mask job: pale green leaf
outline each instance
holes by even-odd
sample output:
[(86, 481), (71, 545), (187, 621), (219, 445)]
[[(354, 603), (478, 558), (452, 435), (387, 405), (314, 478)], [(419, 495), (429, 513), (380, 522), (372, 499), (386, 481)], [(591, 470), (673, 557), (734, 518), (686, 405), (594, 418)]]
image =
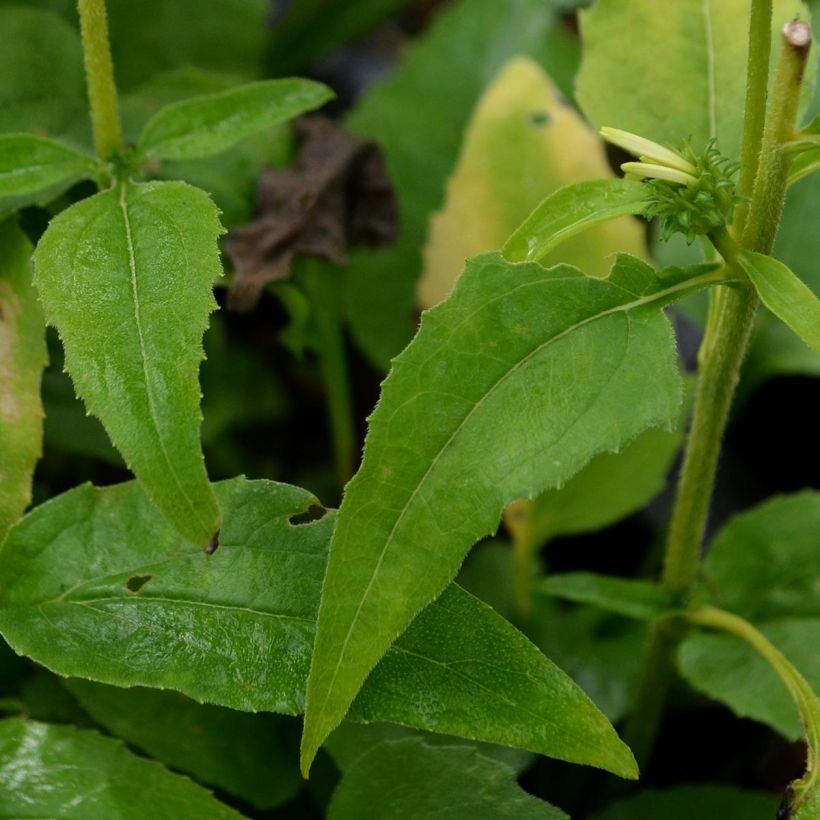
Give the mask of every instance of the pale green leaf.
[(347, 487), (333, 539), (321, 603), (309, 685), (303, 752), (306, 763), (341, 719), (373, 666), (416, 613), (447, 586), (473, 543), (496, 528), (503, 506), (565, 482), (599, 452), (618, 450), (647, 427), (676, 425), (682, 389), (670, 327), (659, 309), (678, 294), (714, 278), (713, 272), (690, 279), (691, 270), (662, 281), (648, 265), (629, 255), (620, 256), (609, 279), (594, 279), (569, 266), (542, 267), (533, 263), (509, 264), (496, 252), (471, 259), (449, 299), (425, 314), (416, 340), (396, 359), (370, 423), (362, 467)]
[(101, 419), (112, 440), (153, 500), (179, 532), (200, 547), (208, 543), (219, 527), (219, 513), (204, 467), (199, 440), (200, 423), (198, 369), (202, 354), (202, 336), (215, 303), (210, 287), (222, 271), (216, 241), (221, 230), (216, 209), (204, 192), (180, 182), (155, 182), (138, 185), (126, 183), (74, 205), (53, 219), (34, 253), (36, 281), (48, 322), (58, 328), (66, 353), (66, 367), (89, 411)]
[[(510, 261), (536, 260), (548, 265), (561, 262), (577, 265), (589, 275), (605, 276), (611, 269), (611, 255), (619, 251), (647, 257), (644, 233), (637, 221), (628, 219), (593, 226), (613, 217), (611, 203), (631, 184), (614, 180), (600, 139), (563, 99), (554, 84), (533, 59), (519, 56), (506, 63), (480, 100), (468, 126), (456, 168), (448, 182), (444, 209), (432, 216), (424, 255), (424, 271), (418, 285), (419, 303), (424, 308), (431, 307), (447, 296), (462, 270), (465, 259), (500, 247), (542, 199), (567, 185), (579, 182), (584, 193), (574, 186), (575, 196), (551, 211), (552, 223), (541, 205), (535, 218), (527, 219), (527, 228), (517, 241), (531, 251), (534, 245), (544, 252), (517, 253), (516, 240), (502, 250)], [(637, 191), (638, 205), (616, 215), (641, 211), (645, 189), (639, 183), (631, 183)], [(548, 249), (587, 227), (585, 235), (563, 245), (557, 253), (549, 254)], [(593, 191), (609, 190), (596, 199)], [(610, 211), (598, 218), (598, 211)]]
[[(590, 9), (580, 13), (584, 58), (577, 84), (578, 102), (595, 127), (610, 126), (632, 132), (657, 142), (677, 147), (689, 138), (697, 151), (701, 150), (710, 138), (715, 138), (722, 153), (733, 158), (739, 158), (745, 95), (748, 28), (751, 0), (678, 0), (672, 4), (652, 0), (600, 0)], [(807, 12), (800, 0), (774, 0), (773, 55), (778, 53), (781, 24)]]
[(804, 178), (813, 174), (820, 170), (820, 145), (803, 152), (794, 160), (790, 168), (789, 175), (789, 186)]
[(41, 454), (43, 411), (40, 396), (41, 372), (47, 363), (44, 320), (31, 283), (30, 244), (20, 229), (11, 221), (0, 224), (0, 544), (9, 528), (23, 512), (31, 499), (32, 473)]
[(820, 788), (814, 788), (807, 797), (806, 802), (798, 808), (797, 812), (794, 816), (794, 820), (820, 820)]
[(664, 617), (680, 611), (681, 607), (672, 594), (662, 586), (653, 582), (604, 576), (591, 573), (554, 574), (546, 576), (537, 583), (537, 588), (541, 593), (579, 603), (588, 604), (632, 618), (643, 620), (651, 620)]
[(559, 244), (597, 224), (631, 214), (639, 214), (645, 209), (646, 189), (642, 183), (625, 179), (600, 179), (567, 186), (548, 196), (509, 237), (503, 246), (502, 253), (511, 261), (542, 260), (552, 252)]
[[(0, 555), (0, 629), (13, 647), (58, 673), (118, 685), (176, 689), (197, 700), (248, 711), (301, 712), (327, 550), (335, 518), (332, 513), (309, 525), (290, 522), (314, 500), (306, 491), (284, 485), (235, 479), (214, 486), (225, 518), (219, 547), (211, 556), (184, 541), (157, 512), (136, 482), (98, 490), (86, 484), (37, 508), (13, 529)], [(634, 761), (609, 724), (579, 688), (506, 621), (463, 590), (453, 585), (437, 602), (422, 613), (371, 674), (350, 715), (358, 721), (390, 721), (428, 730), (519, 747), (635, 777)]]
[(427, 236), (429, 215), (443, 204), (446, 181), (453, 171), (461, 146), (463, 133), (481, 93), (507, 60), (516, 55), (527, 55), (537, 59), (569, 99), (577, 57), (577, 41), (569, 35), (545, 0), (459, 0), (444, 7), (424, 35), (404, 50), (399, 65), (383, 82), (373, 87), (345, 121), (352, 130), (377, 141), (383, 150), (400, 202), (400, 226), (398, 242), (385, 249), (352, 249), (347, 282), (348, 316), (355, 341), (375, 363), (386, 370), (390, 360), (409, 342), (413, 332), (412, 318), (415, 305), (415, 284), (421, 269), (420, 250)]
[(199, 704), (175, 692), (153, 690), (136, 687), (125, 689), (71, 678), (65, 685), (95, 722), (114, 735), (176, 770), (186, 772), (202, 782), (244, 799), (260, 809), (276, 807), (291, 800), (301, 788), (303, 782), (298, 770), (295, 741), (290, 730), (297, 728), (284, 723), (288, 719), (266, 714), (256, 715), (206, 704)]
[(90, 156), (53, 140), (26, 134), (0, 135), (0, 198), (36, 195), (56, 186), (66, 186), (92, 174), (97, 166), (96, 160)]
[(182, 776), (173, 774), (157, 763), (137, 756), (127, 750), (122, 743), (102, 736), (96, 732), (12, 718), (0, 721), (0, 782), (14, 787), (0, 789), (0, 816), (12, 818), (65, 818), (69, 820), (144, 820), (147, 816), (159, 820), (237, 820), (242, 816), (216, 800), (211, 793)]
[(461, 746), (430, 746), (421, 739), (411, 738), (406, 740), (385, 741), (361, 756), (344, 775), (332, 798), (328, 812), (328, 820), (361, 820), (378, 816), (379, 820), (431, 820), (442, 817), (467, 818), (474, 820), (569, 820), (563, 812), (523, 791), (517, 784), (515, 771), (502, 763), (480, 755), (474, 748)]
[(743, 791), (733, 786), (719, 785), (692, 785), (660, 790), (648, 790), (632, 797), (616, 801), (601, 812), (595, 813), (589, 820), (696, 820), (774, 820), (780, 798), (766, 794)]
[(749, 276), (765, 306), (781, 319), (813, 349), (820, 352), (820, 301), (808, 286), (803, 282), (783, 263), (771, 257), (749, 251), (743, 251), (739, 255), (740, 264)]
[[(748, 717), (766, 723), (789, 739), (796, 740), (804, 735), (797, 708), (784, 684), (767, 662), (752, 647), (732, 636), (721, 634), (694, 634), (683, 643), (678, 658), (681, 673), (692, 686), (710, 697), (726, 704), (740, 717)], [(815, 691), (820, 690), (820, 653), (816, 650), (820, 643), (820, 619), (795, 619), (770, 620), (756, 625), (767, 639), (791, 661)]]
[(818, 545), (820, 530), (820, 493), (805, 492), (799, 494), (776, 498), (731, 520), (713, 541), (702, 569), (702, 584), (705, 592), (721, 607), (751, 619), (764, 619), (784, 617), (820, 617), (820, 551)]
[(282, 79), (252, 83), (174, 103), (162, 109), (149, 120), (139, 140), (138, 148), (144, 155), (167, 159), (196, 159), (220, 153), (254, 133), (292, 119), (305, 112), (319, 107), (333, 96), (332, 91), (322, 84), (302, 79)]

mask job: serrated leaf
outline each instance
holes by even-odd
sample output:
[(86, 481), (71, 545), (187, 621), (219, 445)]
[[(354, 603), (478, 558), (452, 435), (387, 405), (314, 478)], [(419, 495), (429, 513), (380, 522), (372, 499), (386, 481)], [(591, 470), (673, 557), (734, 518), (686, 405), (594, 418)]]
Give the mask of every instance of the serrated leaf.
[(328, 811), (328, 820), (358, 820), (373, 816), (373, 807), (378, 805), (378, 820), (426, 820), (442, 816), (471, 818), (475, 820), (569, 820), (563, 812), (523, 791), (517, 784), (515, 771), (504, 764), (481, 755), (474, 748), (459, 746), (430, 746), (420, 739), (411, 739), (383, 742), (360, 757), (344, 775), (332, 798)]
[(219, 529), (219, 512), (205, 471), (199, 439), (199, 364), (202, 357), (202, 336), (215, 301), (210, 288), (222, 271), (216, 241), (221, 231), (217, 210), (204, 192), (180, 182), (155, 182), (138, 185), (127, 182), (70, 207), (52, 221), (34, 253), (36, 282), (48, 322), (58, 328), (66, 353), (66, 367), (89, 411), (101, 419), (111, 438), (158, 507), (179, 532), (198, 546), (205, 546)]
[(641, 183), (626, 179), (601, 179), (574, 184), (562, 188), (546, 198), (509, 237), (503, 246), (502, 253), (511, 261), (540, 261), (547, 257), (557, 246), (574, 236), (600, 223), (628, 215), (640, 214), (645, 209), (646, 187)]
[[(610, 126), (632, 132), (657, 142), (678, 146), (688, 138), (699, 151), (713, 137), (724, 156), (739, 158), (744, 108), (749, 21), (751, 0), (681, 0), (671, 4), (645, 0), (600, 0), (590, 9), (579, 13), (585, 55), (577, 81), (578, 102), (595, 127)], [(777, 55), (781, 24), (801, 15), (805, 18), (805, 8), (799, 0), (774, 0), (773, 54)]]
[(680, 820), (692, 820), (697, 817), (706, 820), (773, 820), (777, 810), (779, 799), (768, 794), (743, 791), (735, 787), (722, 785), (693, 785), (661, 790), (648, 790), (635, 796), (617, 801), (602, 811), (594, 814), (589, 820)]
[(782, 320), (814, 350), (820, 352), (820, 301), (806, 284), (799, 279), (785, 264), (769, 256), (744, 250), (738, 255), (739, 262), (752, 281), (764, 305)]
[(247, 84), (219, 92), (203, 95), (166, 106), (153, 116), (146, 125), (139, 140), (138, 149), (145, 155), (165, 159), (184, 160), (196, 159), (220, 153), (252, 134), (292, 119), (302, 113), (317, 108), (332, 98), (333, 93), (327, 86), (305, 79), (279, 79)]
[(579, 603), (589, 604), (624, 616), (641, 620), (652, 620), (665, 617), (680, 611), (681, 607), (673, 595), (663, 587), (653, 582), (604, 576), (592, 573), (573, 573), (548, 575), (537, 583), (537, 589), (543, 594)]
[(670, 329), (659, 308), (677, 294), (715, 276), (710, 272), (690, 280), (681, 272), (664, 284), (650, 267), (634, 257), (621, 255), (609, 279), (593, 279), (572, 267), (508, 263), (497, 253), (471, 259), (450, 298), (424, 315), (417, 338), (394, 362), (371, 420), (361, 469), (347, 486), (331, 548), (317, 625), (317, 637), (308, 686), (303, 758), (307, 764), (328, 733), (339, 723), (372, 667), (420, 609), (434, 599), (452, 579), (472, 543), (495, 529), (504, 505), (565, 482), (599, 452), (617, 450), (649, 426), (674, 426), (682, 394)]
[[(579, 193), (570, 201), (564, 198), (559, 207), (561, 226), (550, 232), (543, 206), (539, 206), (533, 235), (517, 237), (529, 250), (535, 242), (543, 252), (518, 255), (506, 245), (503, 251), (511, 261), (531, 260), (551, 264), (562, 262), (576, 265), (590, 275), (607, 275), (613, 253), (620, 251), (647, 257), (643, 230), (636, 221), (626, 219), (592, 228), (598, 222), (612, 218), (612, 203), (629, 183), (614, 180), (600, 140), (564, 100), (551, 80), (532, 58), (516, 57), (507, 62), (480, 99), (466, 131), (456, 169), (448, 181), (445, 207), (431, 218), (427, 245), (423, 248), (424, 270), (417, 287), (421, 307), (431, 307), (446, 297), (461, 272), (465, 258), (500, 247), (540, 201), (563, 186), (579, 182), (585, 193)], [(584, 237), (563, 245), (558, 253), (548, 254), (548, 243), (559, 244), (553, 233), (560, 233), (564, 241), (584, 228), (591, 228)], [(636, 182), (638, 204), (619, 214), (640, 212), (646, 189)], [(609, 205), (609, 214), (597, 216)], [(606, 190), (597, 199), (593, 192)]]
[(714, 539), (702, 569), (702, 588), (717, 605), (750, 619), (767, 619), (785, 617), (820, 617), (820, 551), (817, 546), (820, 529), (820, 493), (805, 492), (773, 499), (732, 519)]
[(35, 465), (41, 454), (43, 410), (40, 397), (41, 372), (47, 363), (44, 320), (31, 283), (32, 272), (30, 260), (31, 246), (23, 233), (12, 221), (0, 223), (0, 544), (11, 525), (17, 520), (31, 500), (32, 475)]
[(95, 722), (111, 733), (174, 769), (194, 776), (197, 780), (244, 799), (259, 809), (273, 808), (291, 800), (301, 788), (303, 782), (296, 764), (295, 744), (290, 738), (292, 726), (284, 724), (286, 719), (264, 714), (255, 715), (206, 704), (199, 704), (175, 692), (153, 690), (136, 687), (124, 689), (71, 678), (64, 684)]
[[(463, 131), (484, 88), (507, 60), (516, 55), (530, 55), (544, 67), (569, 98), (576, 63), (577, 42), (556, 19), (555, 12), (542, 0), (461, 0), (444, 8), (424, 35), (406, 49), (398, 66), (383, 82), (372, 88), (345, 122), (355, 132), (376, 140), (383, 149), (400, 202), (400, 227), (398, 243), (388, 248), (353, 250), (350, 255), (347, 301), (348, 317), (355, 341), (371, 360), (386, 371), (390, 360), (409, 342), (413, 332), (412, 318), (415, 305), (415, 283), (421, 269), (420, 249), (427, 235), (429, 215), (443, 203), (446, 178), (451, 174), (460, 149)], [(418, 101), (424, 99), (424, 116), (419, 116)]]
[(142, 820), (149, 816), (158, 820), (237, 820), (242, 816), (216, 800), (210, 792), (181, 776), (173, 774), (157, 763), (134, 755), (120, 742), (104, 737), (96, 732), (14, 718), (0, 721), (0, 782), (14, 787), (0, 789), (0, 815), (7, 817), (56, 817), (79, 820)]
[[(219, 547), (211, 556), (182, 539), (159, 514), (136, 482), (98, 490), (86, 484), (37, 508), (14, 528), (0, 554), (0, 629), (15, 649), (58, 673), (123, 686), (139, 685), (175, 689), (197, 700), (248, 711), (301, 712), (325, 560), (335, 516), (330, 514), (312, 524), (296, 525), (289, 520), (315, 501), (305, 490), (269, 482), (238, 479), (214, 485), (225, 518)], [(383, 720), (523, 748), (613, 770), (626, 778), (637, 774), (631, 754), (590, 700), (522, 635), (490, 609), (454, 585), (434, 605), (425, 610), (374, 671), (351, 712), (351, 718), (366, 722)]]
[[(685, 640), (679, 651), (679, 667), (686, 680), (699, 691), (726, 704), (740, 717), (748, 717), (766, 723), (789, 739), (796, 740), (803, 736), (798, 710), (783, 683), (766, 661), (749, 645), (730, 635), (694, 634)], [(816, 651), (820, 643), (820, 619), (795, 619), (769, 620), (756, 625), (770, 642), (791, 661), (816, 692), (820, 688), (820, 654)]]

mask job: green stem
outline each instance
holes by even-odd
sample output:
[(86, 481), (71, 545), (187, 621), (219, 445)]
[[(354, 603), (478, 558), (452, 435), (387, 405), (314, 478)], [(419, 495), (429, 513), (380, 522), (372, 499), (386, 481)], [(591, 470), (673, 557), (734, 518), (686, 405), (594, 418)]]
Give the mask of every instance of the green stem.
[(739, 179), (736, 194), (742, 198), (735, 215), (734, 226), (738, 236), (742, 236), (748, 209), (748, 201), (751, 197), (757, 173), (765, 123), (771, 48), (772, 10), (773, 0), (753, 0), (751, 11), (747, 81)]
[(793, 802), (797, 804), (813, 789), (820, 778), (820, 702), (809, 684), (801, 674), (776, 647), (771, 644), (768, 639), (747, 621), (741, 617), (714, 607), (705, 606), (688, 611), (685, 616), (690, 623), (707, 628), (722, 630), (736, 636), (750, 644), (772, 668), (781, 679), (798, 709), (803, 723), (808, 744), (807, 775), (791, 787), (794, 793)]
[(347, 356), (343, 331), (338, 312), (338, 294), (327, 274), (320, 266), (306, 264), (304, 280), (315, 319), (319, 362), (326, 394), (329, 430), (333, 448), (335, 468), (338, 485), (341, 490), (352, 475), (354, 469), (355, 437)]
[(119, 120), (116, 88), (114, 80), (105, 4), (104, 0), (78, 0), (78, 4), (88, 93), (95, 149), (100, 158), (109, 159), (122, 150), (123, 144)]
[[(694, 413), (688, 437), (666, 544), (662, 584), (685, 601), (690, 597), (698, 571), (702, 544), (722, 438), (751, 333), (759, 299), (748, 284), (725, 289), (714, 302), (702, 347)], [(784, 28), (783, 43), (763, 136), (748, 218), (743, 235), (743, 246), (763, 253), (770, 252), (779, 223), (788, 175), (788, 162), (784, 148), (793, 133), (807, 51), (805, 24), (791, 23)], [(683, 632), (657, 622), (651, 629), (648, 649), (639, 683), (635, 705), (626, 728), (626, 737), (640, 765), (649, 757), (666, 696), (674, 676), (674, 656)], [(734, 244), (725, 233), (711, 237), (741, 283), (747, 278), (734, 262)], [(746, 116), (755, 119), (759, 105), (747, 104)], [(744, 127), (751, 135), (754, 124)], [(758, 58), (750, 51), (750, 63)]]

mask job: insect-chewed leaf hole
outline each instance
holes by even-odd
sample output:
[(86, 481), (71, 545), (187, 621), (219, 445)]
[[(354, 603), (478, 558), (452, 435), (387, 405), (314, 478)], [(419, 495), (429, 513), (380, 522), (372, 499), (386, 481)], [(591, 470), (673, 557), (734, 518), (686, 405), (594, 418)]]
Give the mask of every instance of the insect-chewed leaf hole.
[(327, 514), (328, 510), (320, 504), (314, 502), (305, 510), (289, 517), (288, 522), (290, 526), (302, 526), (314, 523), (322, 519)]
[(139, 593), (144, 586), (153, 578), (152, 574), (139, 575), (135, 574), (128, 578), (125, 584), (128, 591), (134, 594)]

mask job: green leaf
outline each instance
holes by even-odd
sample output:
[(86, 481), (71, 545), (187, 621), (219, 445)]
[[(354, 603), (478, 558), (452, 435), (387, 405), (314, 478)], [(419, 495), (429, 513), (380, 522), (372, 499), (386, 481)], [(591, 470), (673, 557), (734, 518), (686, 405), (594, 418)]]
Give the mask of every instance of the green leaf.
[(645, 581), (611, 577), (588, 573), (577, 573), (550, 575), (537, 582), (537, 589), (544, 594), (578, 603), (588, 604), (635, 619), (644, 620), (653, 620), (674, 614), (682, 608), (670, 592), (656, 583)]
[[(335, 515), (301, 526), (290, 521), (314, 500), (307, 491), (270, 482), (237, 479), (214, 485), (224, 517), (220, 546), (211, 556), (184, 541), (157, 512), (136, 482), (98, 490), (86, 484), (34, 510), (12, 530), (0, 555), (0, 629), (14, 648), (58, 673), (118, 685), (177, 689), (196, 700), (248, 711), (301, 712), (327, 550)], [(424, 611), (373, 672), (351, 712), (351, 718), (366, 722), (387, 720), (424, 729), (525, 748), (635, 777), (631, 753), (583, 692), (504, 619), (454, 585), (435, 604)]]
[(30, 244), (20, 229), (11, 220), (0, 224), (0, 544), (11, 525), (17, 520), (31, 500), (32, 473), (41, 454), (43, 411), (40, 396), (41, 370), (47, 364), (44, 320), (31, 283)]
[[(692, 686), (710, 697), (725, 703), (740, 717), (748, 717), (766, 723), (789, 739), (796, 740), (804, 735), (797, 709), (788, 691), (767, 662), (749, 645), (730, 635), (694, 634), (683, 643), (678, 658), (681, 673)], [(820, 643), (820, 619), (780, 619), (758, 624), (760, 630), (800, 671), (815, 691), (820, 690), (820, 654), (816, 651)]]
[(420, 739), (412, 738), (381, 743), (360, 757), (344, 775), (332, 798), (327, 815), (329, 820), (357, 820), (373, 816), (373, 807), (378, 805), (378, 820), (426, 820), (446, 816), (478, 820), (566, 820), (568, 815), (525, 792), (517, 785), (515, 771), (502, 763), (482, 756), (473, 748), (461, 746), (431, 746)]
[(120, 742), (104, 737), (96, 732), (14, 718), (0, 721), (0, 781), (14, 786), (0, 791), (0, 813), (3, 817), (34, 818), (56, 817), (80, 820), (143, 820), (146, 816), (163, 820), (232, 820), (242, 816), (216, 800), (208, 791), (185, 778), (171, 773), (159, 764), (134, 755)]
[(113, 58), (118, 88), (130, 90), (148, 80), (156, 73), (186, 66), (193, 66), (219, 72), (230, 73), (246, 79), (255, 79), (261, 72), (270, 6), (268, 0), (222, 0), (218, 7), (204, 7), (200, 0), (142, 0), (138, 5), (129, 0), (111, 0), (107, 3)]
[(167, 159), (196, 159), (220, 153), (254, 133), (292, 119), (304, 112), (317, 108), (333, 97), (332, 91), (322, 84), (302, 79), (282, 79), (254, 83), (174, 103), (162, 109), (149, 120), (139, 140), (138, 148), (144, 155)]
[(259, 809), (273, 808), (291, 800), (301, 788), (303, 782), (296, 764), (295, 743), (288, 742), (291, 726), (284, 723), (286, 719), (270, 715), (254, 715), (211, 705), (199, 704), (177, 693), (139, 688), (123, 689), (72, 679), (64, 684), (94, 720), (108, 731), (173, 768), (193, 775), (197, 780), (244, 799)]
[(52, 12), (25, 7), (19, 3), (0, 7), (0, 29), (3, 33), (3, 46), (0, 50), (0, 132), (38, 131), (57, 136), (73, 131), (78, 120), (87, 118), (81, 42), (78, 32)]
[(512, 500), (530, 497), (573, 476), (597, 453), (617, 450), (649, 426), (674, 426), (682, 397), (670, 327), (659, 309), (676, 295), (715, 276), (712, 272), (689, 280), (690, 270), (663, 282), (647, 264), (622, 254), (608, 279), (594, 279), (567, 265), (546, 269), (535, 263), (509, 264), (497, 253), (471, 259), (449, 299), (425, 314), (414, 342), (396, 359), (370, 423), (362, 467), (347, 487), (333, 539), (317, 625), (317, 636), (308, 688), (303, 754), (307, 763), (330, 731), (339, 723), (373, 666), (419, 610), (435, 598), (452, 579), (472, 543), (496, 528), (502, 508)]
[(820, 170), (820, 145), (803, 152), (793, 160), (789, 173), (789, 185), (792, 185), (800, 180), (813, 174)]
[(198, 546), (206, 545), (219, 528), (219, 513), (204, 467), (199, 440), (199, 387), (197, 375), (202, 353), (202, 336), (215, 303), (210, 287), (222, 271), (216, 241), (221, 231), (216, 208), (204, 192), (180, 182), (155, 182), (139, 185), (126, 183), (74, 205), (53, 219), (34, 253), (36, 281), (48, 322), (58, 328), (66, 353), (66, 366), (89, 411), (101, 419), (112, 440), (157, 505), (179, 532)]
[(717, 605), (750, 619), (766, 619), (784, 617), (820, 617), (820, 552), (817, 547), (820, 524), (820, 493), (806, 492), (774, 499), (732, 519), (713, 541), (702, 569), (702, 588)]
[(36, 194), (59, 185), (65, 186), (91, 175), (97, 166), (96, 159), (53, 140), (26, 134), (0, 135), (0, 197), (17, 197)]
[(602, 811), (593, 815), (590, 820), (687, 820), (699, 818), (705, 820), (772, 820), (777, 810), (779, 799), (766, 794), (743, 791), (732, 786), (716, 785), (692, 785), (662, 790), (647, 790), (638, 795), (615, 802)]
[[(423, 37), (403, 51), (401, 63), (387, 79), (370, 90), (346, 121), (353, 131), (376, 140), (384, 151), (400, 202), (400, 229), (398, 242), (386, 249), (353, 249), (349, 256), (347, 307), (352, 333), (359, 347), (382, 369), (409, 342), (413, 332), (412, 318), (415, 305), (415, 284), (421, 269), (420, 249), (427, 237), (429, 216), (443, 204), (446, 180), (453, 171), (461, 147), (462, 135), (483, 90), (510, 57), (525, 54), (539, 61), (569, 99), (578, 46), (544, 0), (461, 0), (446, 6)], [(424, 116), (419, 116), (418, 101), (424, 99)]]
[(752, 281), (763, 303), (777, 316), (781, 319), (811, 347), (820, 353), (820, 301), (806, 284), (801, 281), (785, 264), (771, 257), (749, 251), (742, 251), (737, 259)]
[[(584, 191), (590, 185), (596, 192), (610, 184), (622, 191), (624, 180), (614, 180), (601, 142), (575, 110), (567, 106), (554, 84), (533, 59), (517, 56), (506, 63), (481, 98), (470, 121), (455, 171), (448, 181), (445, 208), (431, 217), (427, 244), (424, 249), (424, 271), (417, 288), (421, 307), (431, 307), (446, 297), (461, 272), (465, 258), (498, 248), (544, 197), (571, 183), (580, 183)], [(606, 276), (611, 266), (611, 254), (620, 251), (643, 257), (648, 256), (643, 230), (636, 220), (622, 219), (617, 223), (598, 226), (544, 259), (545, 254), (506, 254), (511, 261), (524, 261), (528, 258), (547, 264), (562, 262), (576, 265), (590, 275)], [(579, 201), (589, 208), (606, 207), (608, 196), (603, 193), (597, 202), (590, 191), (560, 204), (560, 217), (552, 210), (552, 221), (560, 219), (562, 240), (597, 223), (589, 211), (579, 216)], [(550, 243), (549, 216), (534, 226), (535, 234), (528, 242)], [(632, 183), (642, 196), (646, 189), (638, 183)]]
[[(739, 158), (744, 107), (750, 0), (681, 0), (672, 4), (643, 0), (601, 0), (579, 15), (585, 56), (577, 81), (578, 102), (595, 127), (610, 126), (632, 132), (657, 142), (678, 146), (688, 138), (699, 151), (713, 137), (724, 156)], [(799, 0), (774, 0), (774, 21), (780, 24), (801, 15), (805, 18), (805, 8)], [(772, 26), (773, 54), (778, 54), (780, 25)]]
[(560, 189), (543, 200), (538, 206), (505, 242), (501, 252), (512, 262), (529, 261), (540, 261), (561, 243), (599, 223), (627, 215), (643, 213), (646, 200), (646, 188), (642, 183), (625, 179), (601, 179), (570, 185)]

